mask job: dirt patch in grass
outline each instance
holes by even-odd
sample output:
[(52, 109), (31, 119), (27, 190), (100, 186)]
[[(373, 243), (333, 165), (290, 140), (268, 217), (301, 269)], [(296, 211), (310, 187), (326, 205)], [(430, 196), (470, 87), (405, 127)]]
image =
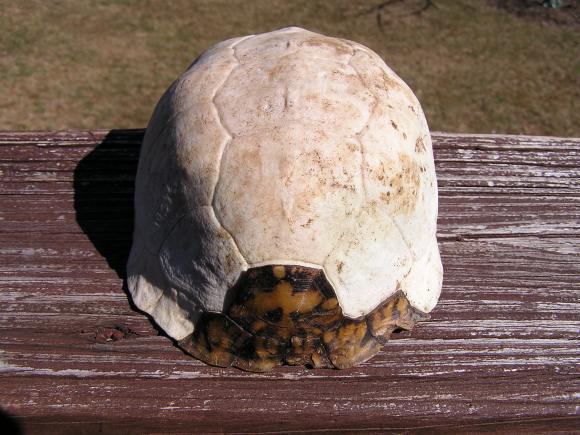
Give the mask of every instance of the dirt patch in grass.
[(580, 136), (580, 87), (579, 30), (572, 26), (554, 26), (516, 15), (493, 4), (476, 0), (434, 0), (435, 6), (416, 12), (424, 4), (424, 0), (400, 0), (383, 9), (380, 26), (375, 13), (369, 13), (381, 0), (288, 1), (284, 0), (178, 0), (162, 3), (145, 0), (64, 0), (57, 2), (0, 0), (0, 86), (0, 129), (71, 129), (145, 127), (156, 102), (167, 87), (203, 50), (223, 39), (296, 25), (315, 31), (361, 42), (376, 51), (410, 86), (419, 97), (432, 130), (481, 133), (503, 133)]

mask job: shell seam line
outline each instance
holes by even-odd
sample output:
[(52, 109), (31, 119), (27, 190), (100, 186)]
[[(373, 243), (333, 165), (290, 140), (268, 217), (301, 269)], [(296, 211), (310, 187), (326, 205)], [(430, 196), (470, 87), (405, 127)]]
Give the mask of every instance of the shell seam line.
[[(366, 204), (367, 200), (367, 191), (364, 172), (365, 155), (362, 141), (360, 140), (360, 136), (368, 127), (370, 120), (374, 114), (375, 110), (378, 105), (378, 98), (371, 92), (374, 101), (372, 110), (370, 111), (367, 119), (360, 130), (355, 133), (354, 138), (359, 145), (361, 156), (361, 162), (360, 167), (363, 191), (363, 203)], [(344, 231), (338, 238), (336, 243), (322, 262), (322, 267), (331, 285), (336, 289), (336, 284), (331, 281), (331, 279), (326, 272), (324, 265), (329, 257), (332, 255), (337, 248), (338, 242), (343, 236), (345, 233)], [(358, 50), (353, 47), (353, 52), (349, 60), (346, 64), (353, 70), (363, 85), (367, 84), (357, 69), (351, 63)], [(364, 206), (361, 206), (357, 214), (357, 219), (362, 214)]]
[[(159, 256), (160, 253), (164, 245), (167, 240), (171, 235), (179, 223), (184, 219), (185, 215), (178, 218), (159, 246), (159, 247), (154, 254), (149, 250), (145, 243), (144, 250), (151, 254), (154, 259), (155, 263), (165, 282), (165, 284), (171, 284), (171, 280), (167, 275), (165, 268), (162, 261)], [(148, 310), (142, 309), (151, 315), (153, 315), (153, 313), (159, 304), (162, 298), (166, 296), (171, 289), (171, 285), (162, 287), (158, 287), (147, 280), (149, 284), (161, 290), (161, 294), (157, 298), (154, 303), (151, 304)], [(140, 275), (144, 277), (141, 273)]]
[[(146, 252), (149, 256), (153, 257), (155, 262), (158, 266), (161, 273), (166, 283), (171, 283), (171, 281), (168, 277), (161, 260), (159, 257), (159, 255), (165, 243), (179, 223), (184, 219), (185, 215), (181, 215), (172, 226), (170, 230), (160, 243), (158, 248), (154, 252), (150, 250), (146, 243), (144, 243), (142, 250)], [(152, 313), (159, 304), (162, 297), (164, 297), (169, 290), (170, 286), (165, 286), (165, 288), (158, 287), (157, 285), (154, 285), (149, 282), (149, 284), (161, 289), (161, 293), (154, 303), (153, 302), (147, 310), (143, 309), (143, 310), (152, 315)], [(144, 277), (142, 273), (140, 273), (141, 276)]]
[[(143, 273), (139, 272), (138, 275), (141, 279), (145, 279), (150, 286), (161, 290), (159, 295), (153, 303), (149, 304), (147, 308), (139, 307), (138, 308), (146, 312), (151, 315), (156, 308), (159, 304), (161, 299), (166, 295), (167, 290), (159, 287), (157, 285), (153, 285), (148, 279), (146, 279)], [(167, 280), (165, 273), (160, 264), (159, 260), (155, 257), (155, 262), (158, 266), (163, 276), (164, 280)], [(140, 294), (141, 285), (136, 285), (137, 289)], [(131, 297), (134, 303), (133, 295)]]
[[(165, 131), (171, 122), (173, 120), (178, 116), (184, 113), (190, 109), (196, 103), (192, 103), (171, 114), (167, 119), (164, 126), (158, 133), (152, 141), (150, 147), (153, 147), (157, 142), (157, 141)], [(197, 62), (197, 58), (185, 71), (185, 72), (172, 83), (162, 98), (173, 88), (177, 88), (179, 83), (184, 77), (188, 75), (192, 66)], [(236, 55), (234, 47), (245, 40), (252, 37), (254, 35), (250, 35), (242, 38), (234, 43), (230, 48), (233, 52), (233, 55), (236, 61), (240, 64), (238, 57)], [(214, 99), (217, 93), (223, 84), (215, 90), (214, 95), (211, 100), (214, 105)], [(237, 66), (230, 71), (224, 82), (229, 78), (229, 76)], [(204, 55), (202, 54), (200, 57)], [(220, 123), (221, 125), (221, 118)], [(219, 111), (218, 114), (219, 117)]]
[(169, 238), (172, 234), (175, 229), (181, 222), (185, 217), (187, 215), (184, 213), (177, 219), (176, 220), (171, 227), (171, 228), (160, 243), (158, 248), (157, 248), (155, 253), (151, 253), (154, 255), (159, 256), (160, 253), (163, 248), (164, 245)]
[(251, 263), (248, 263), (248, 268), (252, 268), (261, 267), (272, 265), (277, 265), (294, 266), (294, 265), (307, 267), (316, 269), (323, 270), (323, 266), (320, 264), (313, 263), (301, 260), (295, 259), (290, 260), (288, 259), (279, 259), (274, 258), (263, 261)]
[[(369, 91), (373, 98), (373, 106), (366, 122), (361, 130), (355, 133), (355, 139), (359, 144), (361, 151), (361, 176), (363, 184), (363, 189), (365, 204), (368, 196), (365, 182), (366, 178), (364, 174), (364, 166), (365, 157), (364, 146), (360, 138), (360, 137), (365, 130), (369, 128), (369, 124), (379, 104), (379, 99), (370, 88)], [(415, 264), (417, 259), (410, 247), (409, 243), (405, 237), (398, 223), (389, 215), (388, 216), (399, 233)], [(361, 82), (366, 86), (366, 82), (360, 73), (352, 63), (352, 60), (359, 50), (355, 50), (347, 64), (349, 65), (356, 74)], [(336, 289), (336, 285), (334, 284), (324, 268), (324, 265), (328, 259), (336, 249), (338, 244), (337, 243), (323, 261), (323, 269), (328, 280), (332, 286)], [(363, 207), (361, 207), (357, 216), (357, 217), (361, 215), (363, 211)], [(410, 272), (412, 265), (411, 265), (406, 275)], [(342, 238), (343, 233), (338, 239)]]
[(218, 163), (217, 174), (218, 177), (214, 185), (210, 201), (210, 206), (212, 207), (216, 220), (224, 231), (229, 235), (239, 255), (244, 261), (246, 269), (248, 265), (247, 261), (244, 257), (234, 236), (225, 226), (221, 221), (216, 212), (214, 203), (217, 187), (221, 178), (223, 157), (224, 157), (226, 149), (229, 146), (233, 139), (233, 135), (224, 124), (219, 110), (215, 102), (215, 100), (219, 92), (231, 76), (235, 69), (242, 65), (236, 51), (235, 47), (242, 42), (254, 37), (256, 35), (249, 35), (235, 42), (230, 48), (234, 59), (238, 63), (230, 71), (220, 86), (217, 87), (211, 99), (211, 102), (216, 112), (218, 121), (221, 128), (229, 137), (223, 146), (217, 162)]
[[(356, 141), (358, 142), (361, 150), (361, 176), (363, 184), (363, 190), (365, 203), (367, 201), (368, 197), (366, 182), (366, 178), (364, 169), (365, 159), (366, 154), (364, 150), (364, 146), (360, 138), (364, 131), (368, 130), (370, 121), (374, 114), (378, 105), (378, 99), (376, 95), (371, 91), (369, 91), (373, 98), (373, 102), (372, 109), (369, 114), (367, 119), (361, 130), (356, 133), (355, 136)], [(352, 63), (352, 61), (357, 52), (356, 48), (351, 57), (347, 63), (356, 74), (359, 79), (363, 85), (367, 85), (365, 80), (360, 73)], [(359, 213), (359, 217), (362, 212), (362, 209)]]
[[(224, 146), (218, 160), (218, 182), (219, 180), (219, 175), (221, 172), (221, 162), (226, 147), (231, 142), (232, 136), (223, 123), (218, 109), (215, 103), (215, 99), (218, 92), (223, 86), (229, 78), (234, 70), (241, 64), (235, 52), (235, 46), (245, 40), (253, 36), (247, 36), (235, 42), (230, 48), (232, 51), (233, 57), (237, 63), (230, 71), (220, 86), (217, 87), (211, 99), (212, 106), (215, 108), (218, 120), (221, 127), (229, 137)], [(156, 143), (166, 129), (170, 122), (172, 120), (182, 113), (186, 112), (191, 106), (187, 106), (181, 110), (172, 114), (167, 121), (164, 126), (154, 139), (152, 145)], [(185, 215), (183, 215), (177, 219), (173, 226), (156, 250), (156, 258), (159, 258), (159, 254), (165, 243), (179, 223), (184, 219)], [(222, 228), (225, 231), (229, 234), (241, 257), (243, 257), (235, 240), (219, 220), (214, 209), (214, 213), (216, 220)], [(161, 295), (153, 305), (151, 311), (155, 309), (162, 297), (166, 294), (166, 290), (163, 290)], [(213, 189), (209, 206), (213, 208), (213, 201), (217, 184), (217, 181)], [(169, 280), (164, 269), (163, 265), (159, 264), (161, 272), (166, 280)], [(150, 252), (146, 245), (145, 249)], [(172, 86), (178, 81), (176, 80)]]
[[(368, 195), (366, 185), (366, 178), (364, 174), (364, 167), (365, 159), (364, 146), (359, 136), (368, 128), (370, 120), (373, 116), (378, 105), (378, 98), (374, 93), (370, 92), (374, 100), (372, 109), (369, 113), (367, 120), (361, 129), (355, 133), (354, 137), (360, 148), (361, 158), (360, 168), (363, 191), (363, 203), (366, 204)], [(338, 237), (336, 243), (322, 262), (322, 269), (328, 281), (334, 290), (340, 307), (344, 312), (344, 308), (341, 303), (337, 290), (338, 286), (336, 282), (334, 282), (330, 275), (326, 270), (325, 265), (328, 259), (336, 250), (339, 242), (348, 230), (347, 230)], [(356, 75), (363, 85), (367, 84), (358, 70), (352, 64), (352, 60), (359, 50), (353, 47), (353, 52), (349, 60), (346, 64), (354, 71)], [(364, 208), (364, 205), (360, 207), (360, 208), (357, 214), (357, 218), (361, 216)], [(337, 281), (344, 283), (344, 281), (339, 276)]]
[[(364, 159), (363, 145), (359, 138), (363, 131), (369, 128), (369, 124), (370, 120), (373, 116), (379, 104), (379, 100), (377, 96), (369, 87), (369, 91), (373, 97), (374, 101), (373, 108), (365, 125), (356, 135), (361, 147), (361, 153)], [(417, 259), (411, 248), (409, 243), (403, 233), (399, 225), (391, 215), (387, 215), (395, 226), (413, 259), (414, 263)], [(356, 73), (361, 81), (366, 85), (366, 82), (360, 73), (352, 63), (352, 61), (357, 50), (355, 50), (355, 53), (350, 59), (348, 63), (351, 67)], [(364, 171), (361, 170), (363, 178), (363, 183), (365, 182)], [(366, 200), (367, 190), (366, 192), (366, 185), (364, 190), (365, 196)]]
[(396, 228), (400, 235), (410, 254), (412, 258), (414, 264), (417, 260), (417, 258), (410, 246), (410, 245), (405, 236), (400, 226), (396, 221), (394, 218), (389, 215), (387, 215)]

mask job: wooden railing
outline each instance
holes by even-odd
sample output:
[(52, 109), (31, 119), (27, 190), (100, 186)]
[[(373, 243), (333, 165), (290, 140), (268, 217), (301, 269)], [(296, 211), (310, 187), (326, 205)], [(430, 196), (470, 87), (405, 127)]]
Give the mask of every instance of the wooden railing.
[(412, 429), (426, 433), (502, 431), (506, 433), (580, 429), (580, 343), (580, 140), (563, 138), (444, 134), (433, 135), (440, 196), (439, 239), (445, 271), (443, 295), (430, 320), (396, 336), (380, 354), (361, 366), (343, 371), (283, 367), (265, 375), (207, 366), (185, 355), (144, 316), (132, 307), (123, 286), (124, 268), (131, 242), (133, 210), (133, 187), (142, 130), (113, 130), (109, 131), (0, 133), (0, 385), (1, 425), (25, 433), (246, 431), (250, 432), (355, 430), (380, 433)]

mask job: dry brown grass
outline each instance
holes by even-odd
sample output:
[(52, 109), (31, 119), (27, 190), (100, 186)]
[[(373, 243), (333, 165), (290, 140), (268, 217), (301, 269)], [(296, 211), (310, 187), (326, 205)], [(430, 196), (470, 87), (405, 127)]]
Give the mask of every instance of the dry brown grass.
[(580, 136), (580, 37), (577, 28), (552, 25), (515, 16), (479, 0), (466, 1), (436, 0), (437, 7), (418, 14), (410, 14), (421, 1), (407, 0), (385, 9), (383, 25), (379, 28), (375, 12), (369, 11), (379, 0), (293, 1), (274, 0), (122, 1), (102, 0), (20, 1), (17, 5), (7, 0), (0, 0), (0, 81), (2, 88), (0, 103), (0, 129), (71, 129), (143, 127), (162, 92), (200, 52), (211, 45), (228, 37), (261, 32), (292, 25), (358, 41), (377, 51), (414, 90), (422, 102), (432, 129), (462, 132), (490, 132)]

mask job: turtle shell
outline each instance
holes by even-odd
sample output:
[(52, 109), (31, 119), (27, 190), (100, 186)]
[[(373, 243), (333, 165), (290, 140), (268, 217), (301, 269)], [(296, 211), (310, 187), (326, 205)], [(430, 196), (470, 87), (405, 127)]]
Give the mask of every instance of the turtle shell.
[(436, 239), (437, 189), (430, 135), (420, 104), (408, 86), (371, 50), (354, 42), (324, 36), (298, 28), (287, 29), (225, 41), (205, 52), (173, 83), (160, 100), (149, 123), (143, 143), (136, 182), (134, 241), (128, 265), (128, 286), (136, 306), (148, 313), (185, 351), (210, 364), (262, 371), (281, 364), (303, 364), (319, 367), (349, 367), (373, 356), (395, 328), (410, 328), (434, 308), (441, 290), (442, 268)]

